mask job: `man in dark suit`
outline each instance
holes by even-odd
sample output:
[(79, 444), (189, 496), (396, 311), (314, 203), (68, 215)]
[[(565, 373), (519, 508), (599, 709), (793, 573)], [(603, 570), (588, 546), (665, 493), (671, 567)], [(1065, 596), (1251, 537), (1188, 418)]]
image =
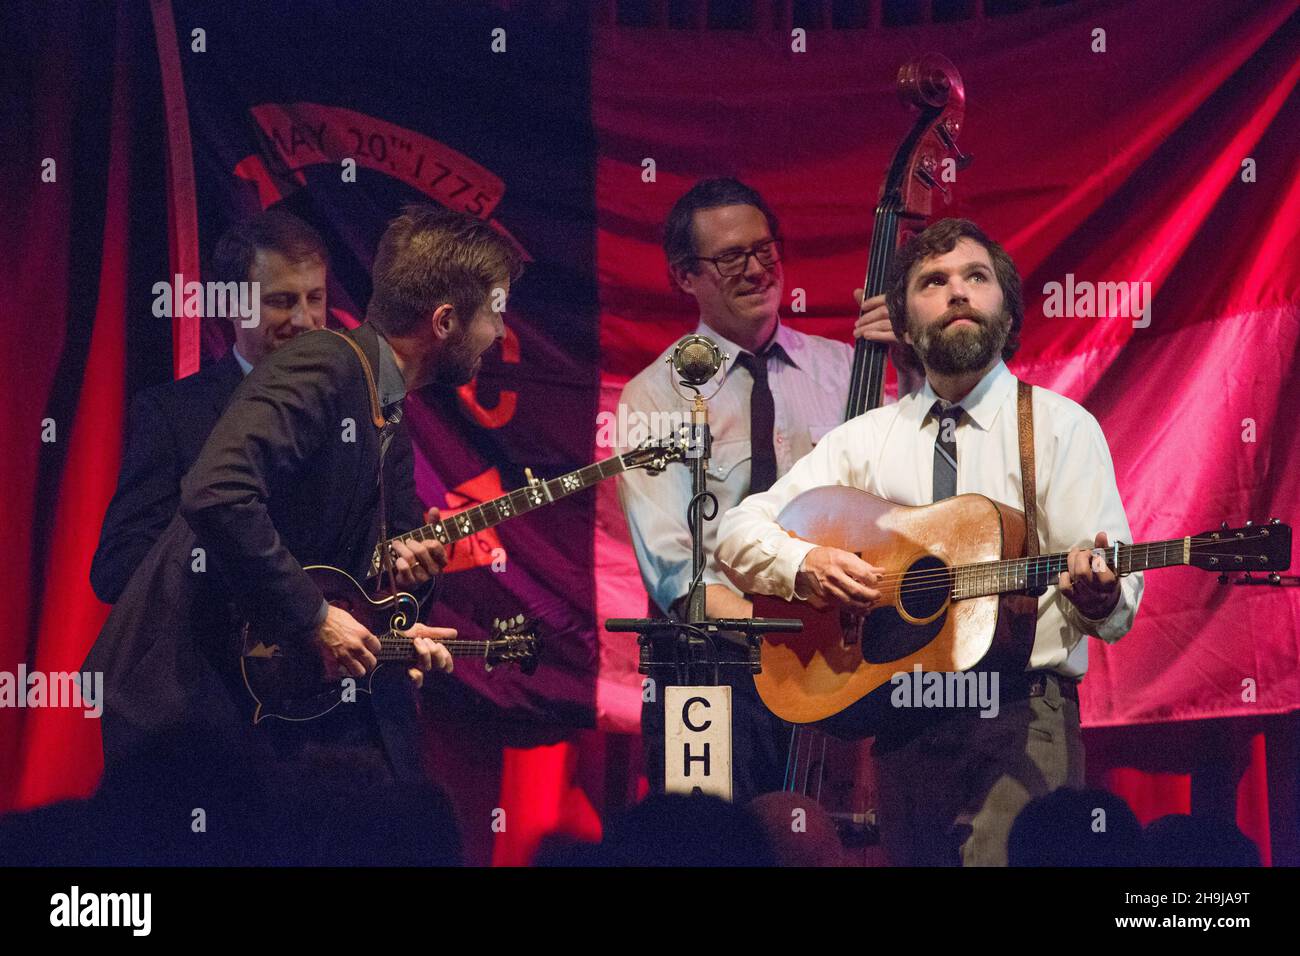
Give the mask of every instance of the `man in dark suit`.
[[(483, 223), (463, 215), (417, 205), (389, 225), (375, 257), (373, 294), (365, 324), (347, 334), (366, 356), (364, 364), (343, 335), (321, 330), (288, 341), (259, 362), (235, 393), (181, 486), (180, 511), (129, 582), (85, 665), (106, 674), (104, 733), (106, 764), (127, 756), (168, 730), (202, 723), (201, 733), (244, 738), (255, 750), (286, 762), (332, 749), (380, 752), (395, 780), (419, 778), (413, 689), (433, 667), (450, 671), (451, 657), (440, 643), (456, 632), (416, 624), (410, 630), (417, 656), (409, 669), (387, 667), (376, 676), (374, 693), (305, 724), (268, 719), (252, 731), (230, 625), (240, 619), (320, 657), (328, 678), (359, 677), (375, 669), (379, 641), (344, 609), (329, 605), (302, 567), (327, 563), (363, 578), (380, 533), (381, 493), (389, 528), (399, 528), (401, 502), (394, 499), (402, 401), (407, 392), (432, 385), (463, 385), (477, 372), (483, 352), (505, 335), (500, 311), (521, 263), (514, 247)], [(375, 425), (371, 381), (382, 425)]]
[[(216, 283), (255, 283), (260, 308), (256, 324), (232, 317), (235, 342), (225, 356), (191, 376), (143, 390), (132, 400), (127, 441), (117, 488), (107, 511), (91, 570), (91, 586), (101, 601), (116, 603), (129, 579), (176, 512), (181, 483), (240, 381), (267, 355), (302, 333), (325, 327), (328, 252), (319, 234), (307, 223), (285, 211), (272, 209), (235, 225), (222, 235), (214, 249), (211, 274)], [(396, 464), (393, 495), (403, 507), (396, 521), (402, 531), (424, 523), (415, 490), (410, 436), (401, 428), (392, 453)], [(406, 587), (429, 580), (445, 562), (438, 545), (425, 549), (398, 544), (398, 583)]]
[(186, 378), (145, 389), (135, 396), (130, 410), (128, 435), (117, 488), (107, 511), (91, 570), (91, 584), (100, 600), (112, 604), (119, 598), (130, 576), (176, 513), (181, 479), (190, 468), (237, 386), (252, 367), (277, 347), (300, 333), (325, 327), (328, 254), (321, 237), (308, 224), (285, 211), (270, 210), (232, 227), (217, 241), (212, 258), (211, 278), (217, 282), (258, 283), (260, 320), (256, 325), (232, 318), (236, 342), (224, 357)]

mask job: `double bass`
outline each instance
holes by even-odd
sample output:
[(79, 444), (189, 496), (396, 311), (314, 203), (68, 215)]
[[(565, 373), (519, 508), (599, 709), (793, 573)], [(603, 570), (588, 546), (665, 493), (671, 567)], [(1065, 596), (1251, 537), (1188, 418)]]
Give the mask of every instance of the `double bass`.
[[(940, 54), (927, 54), (900, 67), (895, 87), (904, 103), (918, 114), (894, 154), (876, 206), (870, 253), (863, 289), (864, 300), (884, 292), (897, 248), (927, 224), (935, 190), (950, 202), (951, 173), (965, 168), (972, 159), (955, 145), (964, 120), (964, 86), (955, 66)], [(868, 741), (839, 740), (814, 727), (796, 724), (793, 729), (784, 789), (815, 799), (832, 817), (847, 849), (863, 849), (875, 843), (875, 784)], [(891, 349), (880, 343), (857, 339), (854, 348), (853, 365), (845, 414), (846, 421), (882, 404), (886, 362)], [(891, 354), (899, 379), (900, 397), (906, 390), (904, 382), (919, 384), (919, 364), (901, 347)]]

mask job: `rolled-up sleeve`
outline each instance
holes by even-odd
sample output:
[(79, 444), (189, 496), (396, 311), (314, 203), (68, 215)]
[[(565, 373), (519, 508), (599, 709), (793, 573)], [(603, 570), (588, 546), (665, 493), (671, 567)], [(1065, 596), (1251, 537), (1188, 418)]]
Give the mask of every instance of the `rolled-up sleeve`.
[[(1051, 517), (1044, 549), (1050, 552), (1067, 551), (1076, 546), (1092, 548), (1096, 532), (1105, 532), (1109, 543), (1132, 543), (1132, 535), (1116, 482), (1113, 463), (1104, 435), (1095, 417), (1085, 416), (1066, 434), (1055, 452), (1055, 467), (1039, 513)], [(1118, 603), (1106, 618), (1099, 620), (1086, 619), (1064, 594), (1054, 589), (1049, 594), (1067, 621), (1082, 632), (1112, 643), (1119, 640), (1133, 625), (1144, 585), (1142, 572), (1121, 577)]]
[[(747, 497), (723, 516), (719, 531), (717, 553), (719, 563), (731, 579), (743, 592), (773, 595), (789, 600), (794, 597), (795, 577), (805, 557), (817, 545), (792, 536), (778, 525), (775, 518), (792, 499), (813, 488), (831, 485), (847, 485), (852, 483), (851, 465), (845, 453), (849, 444), (847, 433), (860, 434), (851, 421), (831, 431), (767, 491)], [(865, 461), (871, 456), (859, 453)]]

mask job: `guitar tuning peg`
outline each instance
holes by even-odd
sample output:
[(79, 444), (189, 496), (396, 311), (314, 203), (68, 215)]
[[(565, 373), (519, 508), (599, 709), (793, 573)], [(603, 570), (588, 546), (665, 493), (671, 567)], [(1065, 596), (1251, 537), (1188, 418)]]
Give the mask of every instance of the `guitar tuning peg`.
[(1277, 525), (1281, 523), (1279, 518), (1274, 517), (1270, 519), (1269, 523), (1272, 525)]
[(1248, 519), (1245, 523), (1245, 527), (1249, 528), (1254, 526), (1253, 525), (1253, 521)]
[(1228, 530), (1228, 523), (1226, 520), (1221, 523), (1221, 530), (1226, 531)]
[(1273, 585), (1280, 586), (1281, 584), (1281, 575), (1277, 572), (1271, 572), (1268, 577), (1269, 583)]

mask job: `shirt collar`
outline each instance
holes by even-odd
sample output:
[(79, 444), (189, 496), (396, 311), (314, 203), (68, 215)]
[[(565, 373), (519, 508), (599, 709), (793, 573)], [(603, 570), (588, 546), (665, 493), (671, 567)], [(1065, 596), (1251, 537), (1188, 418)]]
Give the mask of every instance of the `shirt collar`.
[(247, 376), (251, 371), (253, 367), (251, 363), (246, 360), (239, 351), (237, 347), (232, 345), (232, 349), (234, 356), (240, 367), (244, 376)]
[(406, 385), (396, 361), (393, 349), (382, 334), (377, 334), (379, 357), (378, 379), (376, 386), (381, 407), (387, 407), (402, 400), (406, 394)]
[[(1003, 361), (999, 361), (959, 403), (971, 421), (983, 430), (989, 430), (995, 418), (1015, 380)], [(917, 406), (921, 411), (923, 422), (938, 397), (927, 378), (925, 384), (917, 394)]]
[[(795, 334), (783, 325), (778, 318), (777, 328), (765, 347), (771, 350), (771, 355), (778, 357), (794, 368), (799, 367), (791, 355), (796, 346), (790, 341)], [(703, 335), (713, 340), (727, 356), (725, 370), (728, 374), (740, 353), (748, 351), (709, 326), (702, 319), (696, 330), (696, 334)]]

